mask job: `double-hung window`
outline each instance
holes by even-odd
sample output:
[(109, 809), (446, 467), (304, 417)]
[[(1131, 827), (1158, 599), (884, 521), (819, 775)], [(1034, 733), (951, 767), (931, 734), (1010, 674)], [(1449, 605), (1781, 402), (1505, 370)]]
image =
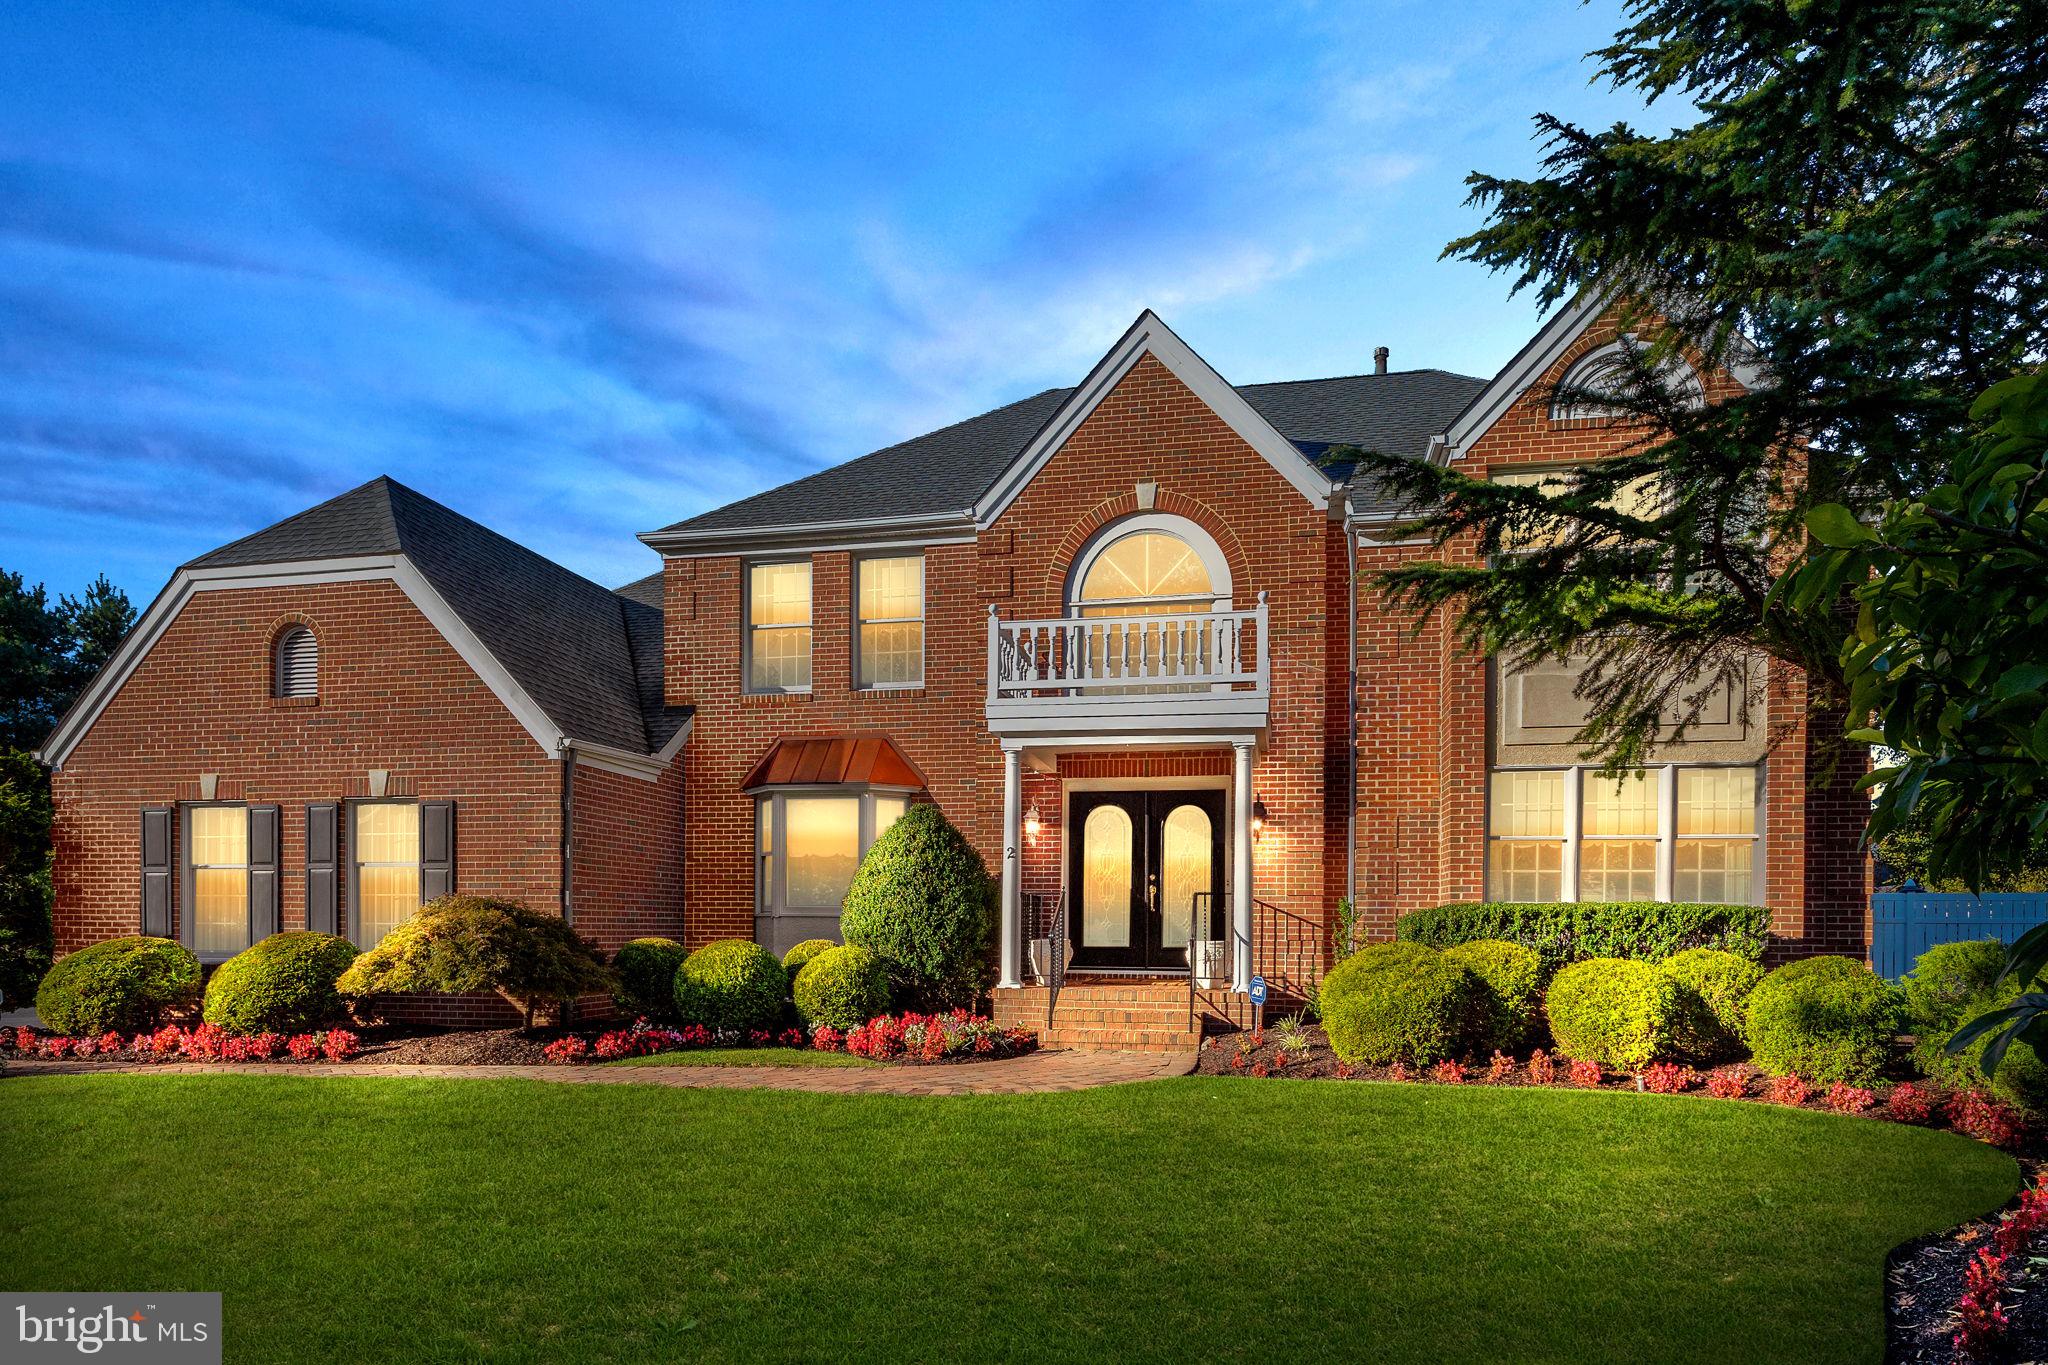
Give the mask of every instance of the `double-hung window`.
[(185, 808), (187, 831), (187, 880), (191, 909), (190, 948), (206, 959), (236, 954), (250, 945), (250, 872), (249, 809), (241, 805), (194, 805)]
[(353, 826), (350, 842), (353, 893), (350, 899), (350, 937), (362, 950), (372, 948), (397, 925), (412, 916), (422, 904), (420, 805), (410, 801), (365, 801), (352, 804)]
[(920, 686), (923, 680), (924, 594), (924, 561), (920, 555), (893, 557), (871, 557), (858, 560), (857, 682), (862, 689), (882, 689)]
[(746, 689), (755, 692), (798, 692), (810, 690), (812, 675), (812, 570), (809, 560), (756, 563), (748, 567), (745, 631)]
[(1507, 769), (1492, 773), (1489, 809), (1488, 895), (1498, 901), (1667, 901), (1754, 904), (1761, 884), (1757, 769), (1753, 766), (1690, 766), (1664, 765), (1608, 778), (1591, 768)]

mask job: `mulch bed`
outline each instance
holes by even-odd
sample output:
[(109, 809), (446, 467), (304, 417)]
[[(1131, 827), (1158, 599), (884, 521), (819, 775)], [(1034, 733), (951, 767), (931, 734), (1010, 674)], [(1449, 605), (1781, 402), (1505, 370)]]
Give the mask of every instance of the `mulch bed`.
[[(1889, 1254), (1886, 1273), (1887, 1361), (1939, 1365), (1966, 1360), (1953, 1350), (1954, 1308), (1965, 1287), (1965, 1269), (2000, 1220), (1994, 1215), (1905, 1243)], [(2000, 1297), (2009, 1321), (2004, 1350), (1990, 1359), (2006, 1362), (2048, 1361), (2048, 1284), (2037, 1274)], [(2027, 1181), (2037, 1180), (2045, 1164), (2040, 1159), (2021, 1159)]]
[(457, 1065), (539, 1065), (547, 1063), (543, 1050), (547, 1044), (564, 1035), (565, 1030), (508, 1028), (489, 1030), (406, 1030), (364, 1031), (361, 1051), (350, 1061), (386, 1064)]

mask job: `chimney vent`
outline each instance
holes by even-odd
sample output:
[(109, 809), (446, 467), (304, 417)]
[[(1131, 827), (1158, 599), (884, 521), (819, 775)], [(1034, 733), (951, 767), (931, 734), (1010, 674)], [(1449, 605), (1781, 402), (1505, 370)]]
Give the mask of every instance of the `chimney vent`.
[(1373, 355), (1374, 361), (1374, 373), (1380, 375), (1387, 374), (1390, 351), (1388, 347), (1383, 345), (1375, 348)]

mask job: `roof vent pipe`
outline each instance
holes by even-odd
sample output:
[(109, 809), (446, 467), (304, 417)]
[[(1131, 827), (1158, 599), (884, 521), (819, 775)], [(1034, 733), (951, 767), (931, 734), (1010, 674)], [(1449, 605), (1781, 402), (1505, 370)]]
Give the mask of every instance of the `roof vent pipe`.
[(1374, 361), (1374, 373), (1378, 375), (1385, 375), (1388, 371), (1388, 366), (1390, 351), (1388, 347), (1383, 345), (1375, 348), (1373, 355)]

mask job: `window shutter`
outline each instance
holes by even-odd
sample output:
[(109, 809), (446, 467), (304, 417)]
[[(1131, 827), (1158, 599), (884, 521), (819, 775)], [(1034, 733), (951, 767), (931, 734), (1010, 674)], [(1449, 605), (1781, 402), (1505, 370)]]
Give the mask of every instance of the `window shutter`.
[(171, 930), (172, 809), (165, 807), (143, 808), (141, 815), (141, 934), (169, 938)]
[(279, 927), (280, 808), (274, 805), (249, 807), (248, 858), (249, 933), (252, 943), (277, 932)]
[(455, 886), (455, 803), (447, 801), (422, 801), (420, 805), (420, 870), (422, 903), (453, 893)]
[(331, 934), (338, 933), (338, 806), (334, 803), (308, 804), (306, 812), (306, 929)]

